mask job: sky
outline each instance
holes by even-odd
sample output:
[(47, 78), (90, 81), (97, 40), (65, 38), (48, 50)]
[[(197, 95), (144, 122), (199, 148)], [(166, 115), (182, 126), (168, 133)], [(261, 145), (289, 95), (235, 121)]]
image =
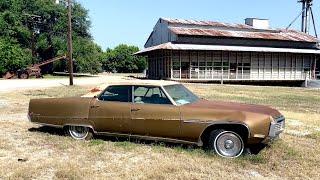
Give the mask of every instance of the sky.
[[(92, 23), (91, 32), (96, 43), (101, 46), (103, 50), (114, 47), (120, 44), (125, 44), (134, 45), (143, 48), (145, 42), (152, 31), (155, 24), (160, 17), (189, 19), (198, 20), (207, 20), (234, 23), (244, 23), (244, 19), (249, 17), (264, 18), (269, 19), (271, 28), (286, 28), (301, 12), (301, 4), (297, 3), (297, 0), (208, 0), (75, 0), (89, 10), (89, 16)], [(316, 21), (317, 28), (320, 33), (320, 5), (320, 0), (315, 0), (313, 8)], [(300, 30), (301, 17), (293, 24), (292, 28)]]

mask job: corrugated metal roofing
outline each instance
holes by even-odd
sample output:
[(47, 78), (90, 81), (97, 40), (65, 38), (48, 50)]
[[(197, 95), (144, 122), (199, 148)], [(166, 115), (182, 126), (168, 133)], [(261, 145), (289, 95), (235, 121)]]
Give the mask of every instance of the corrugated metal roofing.
[(169, 26), (170, 30), (174, 33), (179, 35), (200, 36), (225, 37), (241, 38), (256, 39), (278, 40), (287, 41), (310, 42), (314, 42), (314, 43), (318, 42), (317, 38), (307, 34), (298, 31), (292, 30), (288, 30), (280, 29), (276, 30), (272, 29), (257, 29), (251, 26), (243, 24), (236, 24), (208, 21), (188, 20), (178, 19), (160, 18), (173, 26)]
[(179, 35), (198, 36), (220, 37), (244, 38), (251, 39), (256, 39), (275, 40), (288, 41), (309, 42), (316, 43), (317, 39), (314, 37), (310, 35), (296, 31), (292, 30), (280, 30), (276, 32), (262, 32), (242, 31), (230, 30), (208, 29), (194, 28), (174, 27), (170, 27), (169, 29), (175, 34)]
[(208, 45), (188, 44), (174, 44), (170, 42), (168, 43), (160, 44), (160, 45), (147, 48), (146, 48), (134, 54), (139, 55), (152, 51), (157, 50), (165, 50), (163, 49), (170, 50), (198, 50), (219, 51), (235, 51), (254, 52), (278, 52), (297, 53), (316, 54), (320, 54), (320, 50), (304, 49), (283, 48), (262, 47), (258, 47), (238, 46), (230, 46), (212, 45)]
[(210, 21), (204, 21), (192, 20), (176, 19), (164, 18), (160, 18), (163, 20), (169, 22), (167, 23), (175, 24), (188, 25), (205, 26), (223, 27), (229, 28), (233, 28), (250, 29), (254, 29), (253, 27), (248, 25), (242, 24), (236, 24), (226, 23)]

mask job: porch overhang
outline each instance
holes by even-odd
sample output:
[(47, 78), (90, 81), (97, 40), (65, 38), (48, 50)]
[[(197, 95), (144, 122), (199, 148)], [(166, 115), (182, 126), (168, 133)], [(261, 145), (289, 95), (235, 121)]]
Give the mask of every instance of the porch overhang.
[(284, 48), (263, 47), (239, 46), (235, 46), (215, 45), (211, 45), (191, 44), (177, 44), (169, 42), (170, 43), (159, 44), (161, 45), (154, 46), (147, 48), (144, 49), (134, 54), (137, 55), (145, 55), (149, 52), (157, 50), (189, 50), (210, 51), (232, 51), (251, 52), (268, 52), (289, 53), (293, 53), (314, 54), (320, 54), (320, 49), (304, 49)]

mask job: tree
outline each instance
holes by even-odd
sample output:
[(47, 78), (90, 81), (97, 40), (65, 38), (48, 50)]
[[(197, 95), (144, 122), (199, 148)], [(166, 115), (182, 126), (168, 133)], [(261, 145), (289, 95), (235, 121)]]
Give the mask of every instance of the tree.
[(74, 46), (73, 44), (74, 51), (74, 55), (76, 62), (76, 70), (79, 72), (89, 72), (93, 74), (98, 73), (102, 71), (102, 63), (101, 65), (102, 57), (103, 53), (100, 47), (91, 41), (85, 38), (77, 37), (76, 37), (74, 41)]
[(8, 39), (6, 39), (0, 38), (0, 74), (3, 74), (8, 71), (12, 71), (17, 70), (21, 68), (26, 67), (26, 65), (30, 63), (31, 57), (31, 52), (27, 50), (23, 49), (16, 43), (12, 42)]
[(103, 65), (103, 69), (110, 72), (129, 73), (133, 73), (142, 72), (146, 67), (146, 62), (145, 58), (136, 56), (134, 55), (133, 54), (139, 51), (139, 48), (135, 46), (130, 46), (123, 44), (122, 44), (112, 49), (107, 49), (105, 53), (102, 61)]
[[(53, 0), (0, 0), (0, 39), (9, 39), (9, 45), (2, 49), (9, 52), (2, 52), (2, 54), (10, 54), (14, 53), (17, 59), (20, 63), (10, 66), (6, 63), (1, 63), (5, 67), (2, 69), (12, 70), (49, 59), (61, 55), (66, 54), (67, 50), (67, 15), (66, 17), (67, 11), (65, 4), (55, 4)], [(95, 73), (101, 71), (101, 67), (100, 58), (103, 53), (98, 45), (93, 42), (89, 29), (91, 25), (87, 10), (77, 3), (73, 3), (73, 17), (72, 21), (74, 45), (74, 59), (78, 60), (76, 69), (80, 72), (88, 72)], [(66, 64), (63, 60), (50, 65), (46, 66), (43, 70), (43, 72), (50, 72), (56, 70), (62, 71), (66, 70)], [(34, 56), (25, 55), (26, 52), (30, 53)], [(25, 57), (17, 57), (20, 55)], [(4, 72), (0, 71), (0, 75)], [(12, 48), (7, 47), (12, 45)], [(28, 60), (25, 58), (31, 58)]]

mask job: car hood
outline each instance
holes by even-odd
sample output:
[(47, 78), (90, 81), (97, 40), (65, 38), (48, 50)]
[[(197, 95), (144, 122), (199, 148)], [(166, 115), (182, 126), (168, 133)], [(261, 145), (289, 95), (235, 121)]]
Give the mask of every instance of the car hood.
[(277, 110), (267, 106), (259, 105), (248, 104), (240, 103), (229, 102), (217, 101), (200, 100), (194, 103), (188, 104), (186, 106), (190, 107), (207, 108), (217, 109), (226, 110), (231, 110), (256, 113), (262, 114), (269, 115), (273, 117), (277, 117), (281, 115), (281, 113)]

